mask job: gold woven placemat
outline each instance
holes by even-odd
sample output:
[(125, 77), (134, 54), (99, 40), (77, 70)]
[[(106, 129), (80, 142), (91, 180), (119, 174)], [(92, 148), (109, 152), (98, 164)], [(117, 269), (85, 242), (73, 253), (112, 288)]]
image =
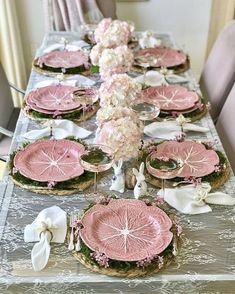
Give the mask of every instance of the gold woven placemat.
[(86, 180), (78, 183), (79, 184), (74, 184), (68, 187), (69, 188), (64, 190), (62, 189), (57, 189), (42, 187), (34, 186), (30, 185), (26, 185), (21, 183), (12, 177), (14, 183), (18, 186), (25, 189), (38, 194), (52, 195), (59, 196), (66, 196), (70, 195), (83, 191), (89, 187), (93, 185), (94, 181), (93, 179)]
[[(108, 268), (100, 267), (94, 263), (93, 264), (92, 260), (88, 260), (83, 253), (75, 252), (74, 250), (73, 254), (74, 256), (80, 263), (93, 272), (97, 272), (97, 273), (115, 277), (132, 278), (141, 277), (153, 274), (159, 272), (160, 270), (157, 266), (151, 270), (147, 270), (146, 268), (137, 267), (126, 271), (121, 269), (120, 270), (112, 268)], [(164, 264), (162, 268), (160, 269), (162, 270), (168, 267), (174, 259), (175, 257), (172, 252), (170, 252), (164, 256)], [(175, 245), (175, 250), (178, 251), (180, 250), (182, 244), (182, 240), (174, 231), (174, 237), (173, 241)]]
[[(34, 60), (32, 64), (32, 69), (40, 74), (48, 76), (50, 76), (54, 77), (62, 73), (61, 71), (59, 72), (54, 72), (51, 70), (44, 69), (38, 66), (37, 64), (38, 58)], [(90, 70), (85, 70), (87, 71), (80, 72), (69, 74), (65, 72), (64, 75), (66, 77), (74, 76), (76, 74), (80, 74), (84, 76), (90, 76), (92, 74)]]
[[(184, 72), (190, 69), (190, 61), (188, 58), (187, 61), (183, 64), (180, 65), (173, 68), (169, 68), (169, 70), (174, 70), (172, 71), (176, 74), (179, 74)], [(131, 69), (131, 71), (139, 73), (144, 74), (145, 68), (142, 67), (137, 65), (133, 65)], [(158, 70), (161, 68), (151, 68), (151, 70)]]
[[(88, 120), (90, 118), (94, 115), (95, 115), (99, 108), (100, 107), (98, 103), (93, 105), (94, 107), (95, 108), (90, 111), (85, 111), (84, 116), (84, 120)], [(37, 121), (44, 122), (51, 119), (53, 118), (39, 118), (35, 117), (32, 115), (28, 113), (24, 110), (24, 108), (22, 109), (25, 115), (26, 116), (32, 120)], [(76, 123), (83, 121), (83, 118), (81, 114), (80, 118), (76, 119), (68, 119)]]
[[(204, 103), (204, 106), (202, 110), (196, 114), (190, 114), (192, 115), (188, 118), (190, 118), (190, 122), (194, 122), (201, 119), (203, 117), (207, 114), (208, 110), (207, 106)], [(164, 118), (158, 117), (157, 116), (156, 121), (162, 121), (167, 118), (169, 117)], [(186, 115), (184, 114), (183, 114), (184, 116)], [(187, 116), (186, 117), (187, 119)]]

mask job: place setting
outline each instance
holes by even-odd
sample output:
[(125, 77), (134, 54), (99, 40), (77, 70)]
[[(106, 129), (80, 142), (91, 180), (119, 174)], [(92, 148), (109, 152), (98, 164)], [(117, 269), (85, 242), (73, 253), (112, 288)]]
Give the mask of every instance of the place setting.
[(79, 86), (73, 85), (73, 86), (65, 84), (58, 82), (60, 83), (53, 83), (49, 85), (35, 88), (26, 95), (23, 106), (23, 110), (26, 116), (34, 120), (43, 122), (47, 120), (54, 119), (68, 119), (76, 123), (87, 120), (95, 114), (99, 107), (98, 98), (99, 98), (98, 93), (96, 87), (88, 86)]

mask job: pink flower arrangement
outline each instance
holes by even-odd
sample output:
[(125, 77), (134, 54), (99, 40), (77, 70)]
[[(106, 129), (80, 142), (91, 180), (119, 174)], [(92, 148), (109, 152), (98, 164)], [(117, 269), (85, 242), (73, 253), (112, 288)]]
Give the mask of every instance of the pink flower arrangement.
[(104, 47), (109, 48), (118, 47), (116, 46), (125, 45), (130, 41), (134, 30), (134, 26), (125, 21), (117, 20), (112, 21), (111, 18), (104, 18), (98, 25), (98, 26), (95, 31), (94, 36), (96, 43), (101, 43)]
[(96, 115), (96, 121), (98, 126), (101, 127), (103, 123), (104, 123), (110, 120), (116, 120), (124, 117), (128, 117), (129, 118), (137, 123), (139, 122), (138, 116), (137, 115), (132, 109), (128, 107), (118, 106), (116, 107), (108, 106), (99, 109)]
[(101, 43), (97, 43), (91, 50), (90, 54), (90, 58), (91, 62), (94, 66), (98, 66), (99, 65), (99, 61), (103, 51), (105, 49)]
[(134, 121), (129, 117), (123, 117), (116, 120), (111, 120), (103, 124), (98, 135), (97, 139), (97, 143), (99, 143), (110, 147), (114, 150), (114, 154), (115, 160), (124, 159), (122, 160), (127, 160), (134, 157), (137, 157), (141, 141), (143, 130), (143, 123)]
[(101, 86), (99, 90), (100, 103), (101, 107), (115, 106), (128, 106), (134, 102), (141, 97), (141, 85), (138, 83), (133, 79), (126, 74), (114, 74), (114, 75), (105, 81)]
[(105, 80), (113, 75), (113, 74), (118, 73), (124, 73), (129, 71), (130, 70), (134, 60), (134, 56), (131, 50), (125, 45), (117, 47), (116, 48), (104, 49), (99, 60), (99, 64), (101, 77)]

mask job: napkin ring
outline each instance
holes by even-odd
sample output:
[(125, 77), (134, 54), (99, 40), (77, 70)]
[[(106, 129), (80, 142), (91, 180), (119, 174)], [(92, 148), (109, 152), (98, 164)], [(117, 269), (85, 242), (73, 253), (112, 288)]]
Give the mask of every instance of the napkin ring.
[(47, 228), (47, 229), (40, 232), (39, 235), (40, 240), (41, 238), (41, 234), (44, 232), (48, 231), (51, 235), (51, 237), (50, 242), (51, 242), (53, 238), (53, 234), (51, 230)]

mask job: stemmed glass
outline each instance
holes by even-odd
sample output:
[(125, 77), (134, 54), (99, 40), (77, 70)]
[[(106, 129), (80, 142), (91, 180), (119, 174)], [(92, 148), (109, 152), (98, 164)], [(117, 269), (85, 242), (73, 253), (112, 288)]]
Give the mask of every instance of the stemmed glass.
[(98, 100), (98, 95), (95, 95), (89, 94), (86, 92), (90, 89), (85, 87), (74, 91), (72, 94), (72, 98), (75, 100), (77, 100), (81, 103), (82, 107), (82, 121), (83, 125), (85, 121), (85, 111), (87, 106), (92, 105)]
[(157, 117), (160, 113), (160, 105), (157, 103), (152, 104), (154, 103), (142, 102), (138, 102), (140, 103), (134, 104), (130, 107), (138, 114), (139, 119), (145, 123), (145, 121), (150, 120), (152, 120)]
[(154, 153), (151, 153), (147, 156), (146, 161), (146, 167), (149, 173), (155, 177), (161, 179), (162, 195), (164, 199), (165, 193), (165, 180), (174, 178), (178, 176), (183, 166), (183, 161), (179, 159), (175, 158), (171, 158), (163, 156), (158, 156)]
[(94, 172), (94, 193), (97, 193), (97, 178), (98, 172), (103, 172), (111, 168), (114, 159), (113, 150), (109, 147), (104, 145), (98, 144), (93, 144), (86, 146), (85, 151), (86, 151), (80, 158), (80, 162), (84, 169), (91, 172)]

